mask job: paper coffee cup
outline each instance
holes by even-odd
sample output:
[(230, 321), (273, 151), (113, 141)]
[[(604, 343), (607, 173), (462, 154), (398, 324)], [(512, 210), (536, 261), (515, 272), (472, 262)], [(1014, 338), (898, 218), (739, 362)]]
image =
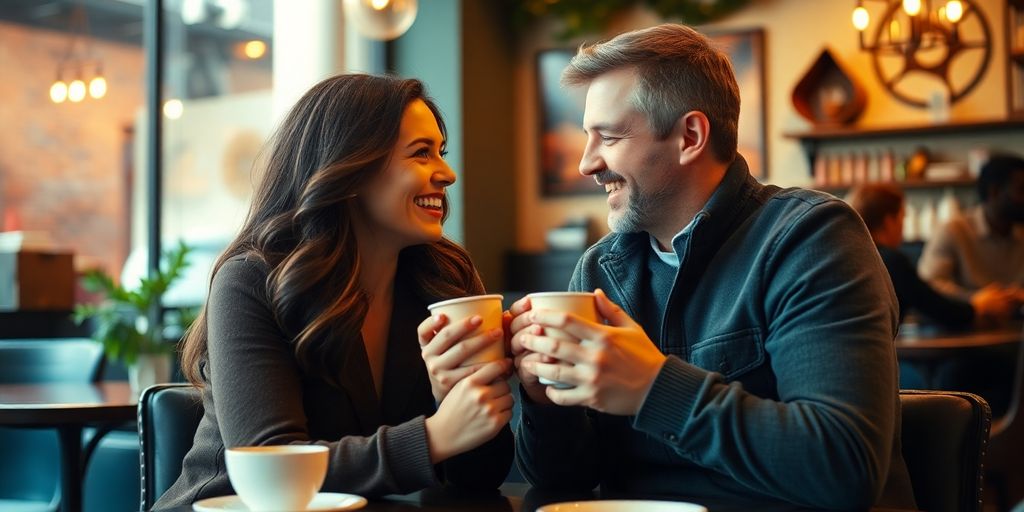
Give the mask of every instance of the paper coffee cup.
[[(489, 295), (479, 295), (452, 299), (439, 302), (429, 305), (428, 309), (432, 315), (445, 314), (452, 323), (477, 315), (482, 318), (482, 323), (473, 331), (465, 336), (466, 339), (494, 329), (502, 329), (502, 295), (493, 294)], [(466, 366), (499, 360), (505, 358), (504, 341), (497, 341), (465, 360), (461, 366)]]
[[(532, 310), (546, 310), (566, 312), (593, 322), (599, 322), (594, 293), (590, 292), (542, 292), (529, 294)], [(544, 329), (545, 336), (576, 341), (575, 337), (559, 329), (546, 327)], [(573, 386), (543, 378), (539, 378), (539, 383), (552, 386), (558, 389), (567, 389)]]

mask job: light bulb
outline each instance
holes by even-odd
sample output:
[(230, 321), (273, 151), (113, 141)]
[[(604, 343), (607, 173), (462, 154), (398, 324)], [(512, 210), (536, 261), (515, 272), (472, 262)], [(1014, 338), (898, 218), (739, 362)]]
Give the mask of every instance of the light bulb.
[(910, 16), (916, 16), (920, 13), (921, 9), (921, 0), (903, 0), (902, 5), (904, 11)]
[(55, 103), (62, 103), (67, 99), (68, 93), (68, 86), (61, 80), (57, 80), (52, 84), (49, 92), (51, 100)]
[(76, 79), (69, 84), (68, 89), (68, 99), (72, 102), (80, 102), (85, 98), (86, 92), (86, 84), (80, 79)]
[(179, 119), (183, 113), (183, 102), (179, 99), (170, 99), (165, 102), (163, 106), (163, 114), (168, 118), (174, 120)]
[(950, 0), (946, 3), (945, 10), (945, 15), (948, 20), (953, 23), (959, 22), (962, 18), (964, 11), (962, 2), (958, 0)]
[(852, 22), (854, 26), (858, 31), (862, 31), (866, 29), (870, 21), (868, 10), (861, 6), (854, 9), (852, 17)]
[(417, 14), (417, 0), (344, 0), (343, 7), (347, 26), (353, 27), (366, 37), (375, 40), (392, 40), (404, 34), (414, 22)]
[(90, 96), (95, 99), (99, 99), (105, 96), (107, 89), (107, 82), (103, 76), (97, 76), (91, 80), (88, 87)]
[(265, 42), (258, 40), (252, 40), (245, 43), (243, 51), (246, 56), (250, 59), (258, 59), (264, 56), (267, 48)]

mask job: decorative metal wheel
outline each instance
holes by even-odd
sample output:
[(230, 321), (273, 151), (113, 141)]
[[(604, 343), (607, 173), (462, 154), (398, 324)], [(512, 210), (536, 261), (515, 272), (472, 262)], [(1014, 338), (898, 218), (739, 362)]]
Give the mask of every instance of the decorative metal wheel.
[[(973, 0), (961, 0), (963, 7), (962, 17), (956, 24), (942, 20), (926, 9), (924, 18), (906, 16), (899, 1), (890, 3), (881, 22), (877, 26), (873, 59), (875, 73), (886, 89), (896, 98), (907, 104), (923, 108), (928, 106), (929, 95), (935, 88), (900, 85), (926, 77), (939, 80), (947, 92), (950, 104), (962, 99), (979, 83), (987, 69), (992, 50), (991, 33), (987, 20)], [(911, 36), (903, 37), (901, 31), (904, 26), (909, 28)], [(967, 76), (966, 80), (958, 79)]]

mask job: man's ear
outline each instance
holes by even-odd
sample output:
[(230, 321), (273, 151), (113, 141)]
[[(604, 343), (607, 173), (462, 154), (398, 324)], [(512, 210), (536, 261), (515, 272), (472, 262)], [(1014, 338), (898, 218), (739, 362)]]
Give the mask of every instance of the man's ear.
[(710, 123), (706, 115), (699, 111), (691, 111), (684, 114), (678, 119), (674, 130), (678, 143), (679, 165), (686, 165), (698, 160), (706, 150), (710, 150)]

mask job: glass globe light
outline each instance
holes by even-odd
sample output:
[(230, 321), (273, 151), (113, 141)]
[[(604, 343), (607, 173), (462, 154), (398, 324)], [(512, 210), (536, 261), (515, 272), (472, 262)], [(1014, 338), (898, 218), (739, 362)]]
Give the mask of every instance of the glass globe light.
[(76, 79), (69, 84), (68, 89), (68, 99), (72, 102), (80, 102), (86, 97), (86, 84), (80, 79)]
[(964, 11), (962, 3), (958, 0), (949, 0), (945, 7), (945, 13), (946, 17), (950, 22), (955, 23), (959, 22), (963, 18)]
[(92, 98), (97, 99), (104, 97), (107, 91), (107, 82), (103, 76), (97, 76), (88, 83), (89, 94)]
[(57, 80), (52, 84), (49, 92), (51, 100), (55, 103), (62, 103), (67, 99), (68, 93), (68, 86), (61, 80)]
[(869, 24), (870, 20), (870, 16), (867, 10), (863, 7), (858, 7), (853, 11), (852, 22), (855, 28), (859, 31), (865, 30)]
[(405, 33), (415, 20), (417, 12), (417, 0), (344, 0), (343, 6), (346, 22), (349, 26), (354, 27), (364, 36), (371, 39), (384, 41), (394, 39)]

